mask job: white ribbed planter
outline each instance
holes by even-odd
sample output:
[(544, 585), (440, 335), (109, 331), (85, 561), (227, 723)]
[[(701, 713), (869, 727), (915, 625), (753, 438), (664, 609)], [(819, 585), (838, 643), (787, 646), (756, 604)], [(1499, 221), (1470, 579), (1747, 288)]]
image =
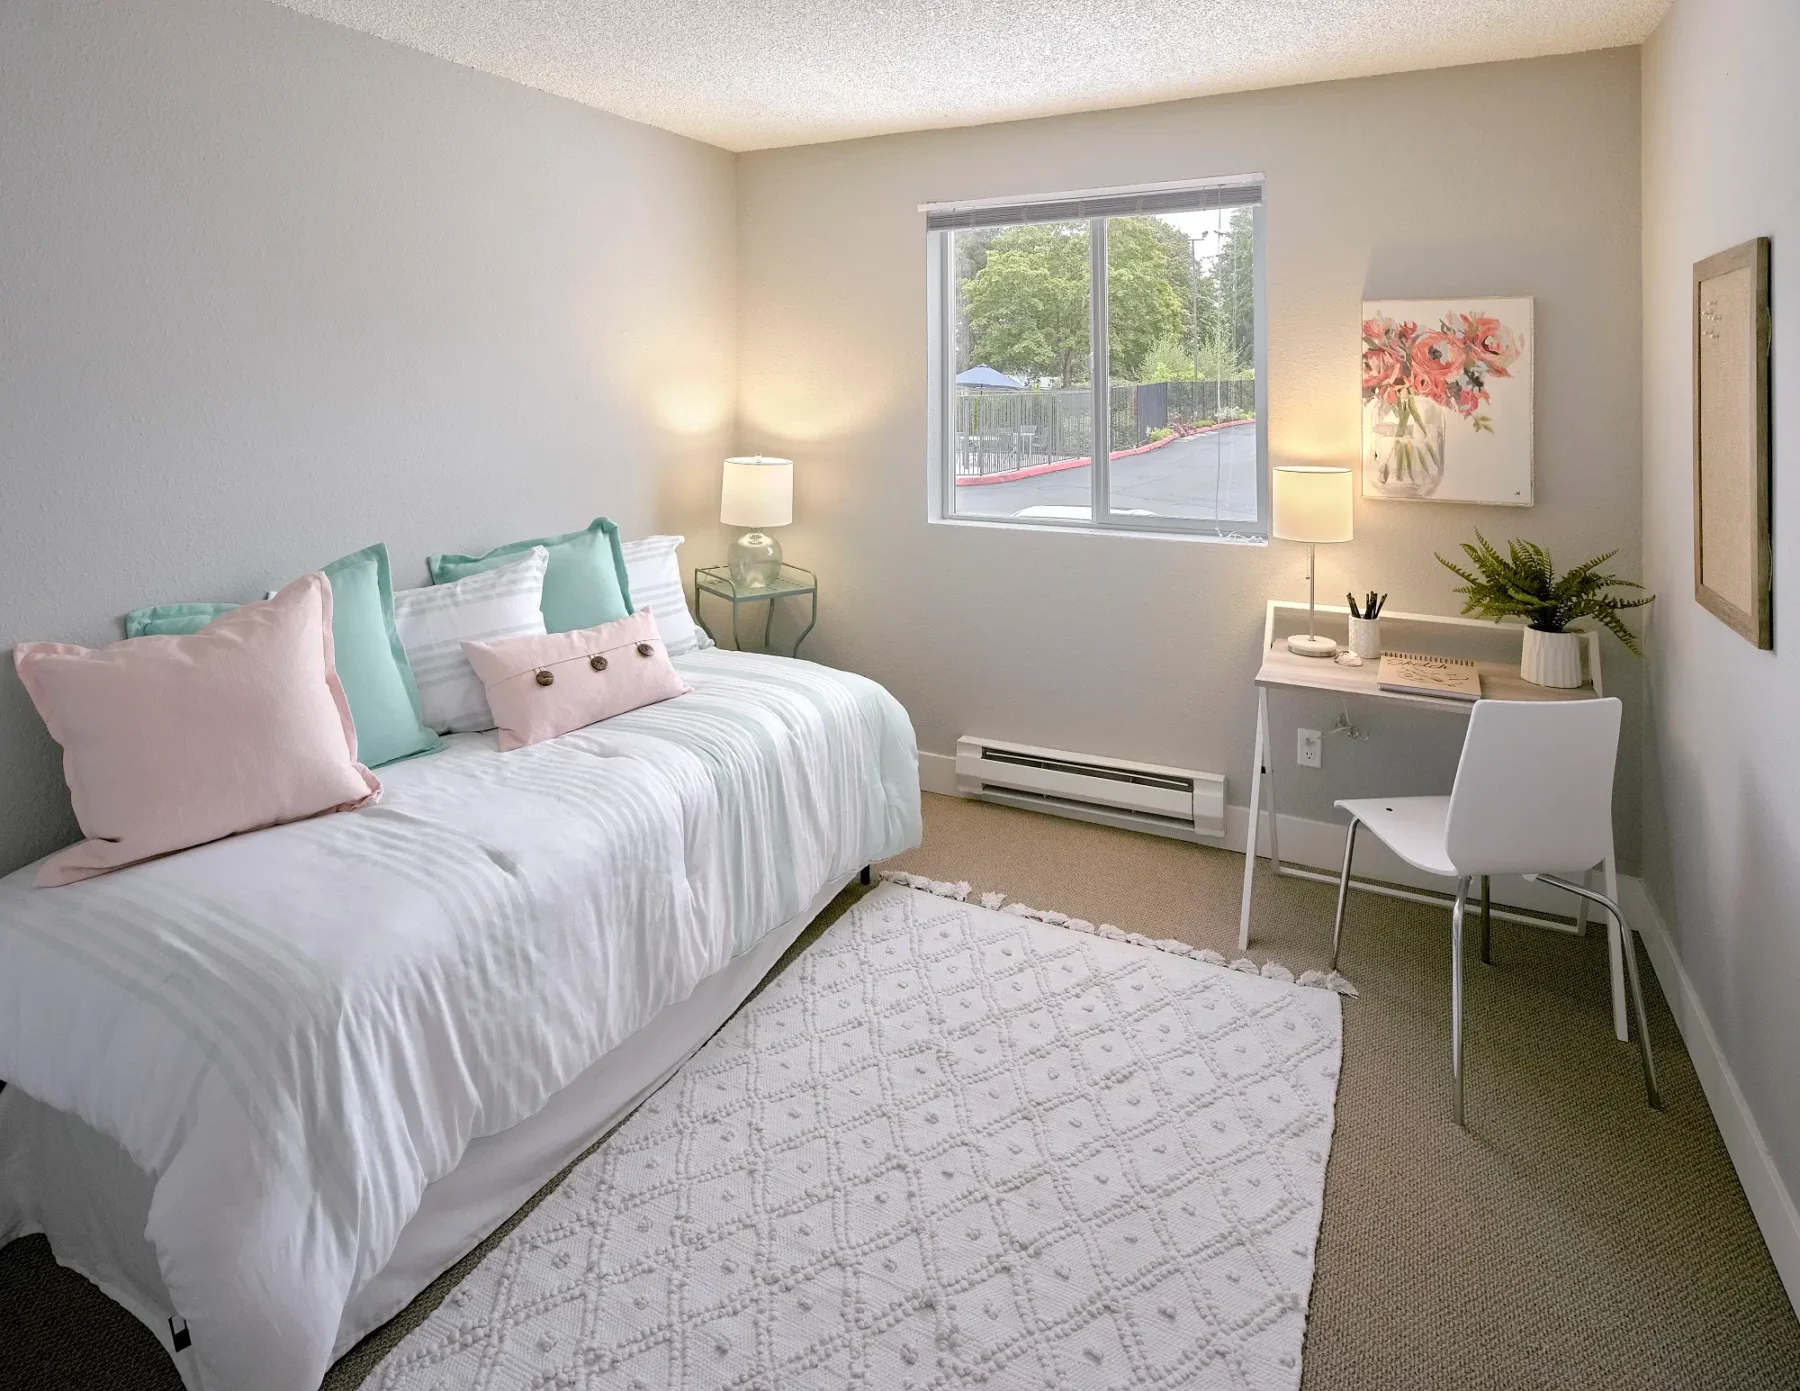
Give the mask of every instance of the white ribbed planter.
[(1528, 627), (1524, 633), (1521, 667), (1521, 675), (1527, 682), (1553, 688), (1577, 688), (1583, 684), (1582, 659), (1583, 636), (1577, 632), (1550, 633)]

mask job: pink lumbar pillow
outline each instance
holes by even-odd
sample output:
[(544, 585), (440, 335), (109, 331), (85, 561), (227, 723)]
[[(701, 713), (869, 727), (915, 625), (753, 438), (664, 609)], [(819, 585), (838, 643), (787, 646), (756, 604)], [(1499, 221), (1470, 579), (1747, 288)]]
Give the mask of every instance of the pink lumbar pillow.
[(690, 690), (672, 666), (649, 608), (625, 618), (586, 629), (540, 636), (528, 635), (488, 642), (464, 641), (461, 645), (484, 688), (498, 729), (500, 751), (507, 751), (552, 738), (636, 708), (684, 694)]
[(64, 754), (64, 769), (78, 823), (88, 839), (45, 860), (35, 880), (40, 887), (64, 884), (234, 834), (362, 805), (376, 799), (381, 784), (356, 758), (355, 728), (334, 666), (331, 585), (316, 572), (294, 581), (270, 599), (233, 609), (193, 636), (141, 636), (98, 649), (52, 643), (25, 643), (13, 651), (20, 678)]

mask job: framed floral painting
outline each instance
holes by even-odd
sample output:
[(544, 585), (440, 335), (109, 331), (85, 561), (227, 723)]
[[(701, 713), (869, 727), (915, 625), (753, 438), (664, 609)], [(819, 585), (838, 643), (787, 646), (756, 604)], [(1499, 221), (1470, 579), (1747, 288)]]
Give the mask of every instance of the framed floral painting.
[(1362, 493), (1367, 498), (1451, 501), (1521, 506), (1533, 504), (1533, 300), (1527, 296), (1486, 299), (1364, 301), (1362, 308)]

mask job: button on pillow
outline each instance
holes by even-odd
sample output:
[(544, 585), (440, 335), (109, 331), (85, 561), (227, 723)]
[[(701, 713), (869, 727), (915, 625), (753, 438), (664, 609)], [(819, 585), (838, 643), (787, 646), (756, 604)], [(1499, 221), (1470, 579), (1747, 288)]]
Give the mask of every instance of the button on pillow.
[(500, 750), (507, 751), (555, 737), (639, 707), (684, 694), (690, 690), (672, 666), (649, 609), (624, 619), (579, 631), (485, 642), (464, 641), (463, 649), (484, 686), (498, 730)]

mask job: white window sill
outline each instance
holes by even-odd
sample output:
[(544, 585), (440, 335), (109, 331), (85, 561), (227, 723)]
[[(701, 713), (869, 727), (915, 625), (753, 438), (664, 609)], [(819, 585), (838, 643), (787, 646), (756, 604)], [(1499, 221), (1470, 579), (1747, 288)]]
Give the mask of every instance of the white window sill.
[(1268, 546), (1268, 537), (1248, 534), (1235, 535), (1183, 530), (1163, 530), (1135, 527), (1097, 526), (1079, 521), (1053, 522), (967, 516), (933, 516), (928, 518), (930, 524), (951, 527), (1131, 539), (1142, 539), (1238, 546)]

